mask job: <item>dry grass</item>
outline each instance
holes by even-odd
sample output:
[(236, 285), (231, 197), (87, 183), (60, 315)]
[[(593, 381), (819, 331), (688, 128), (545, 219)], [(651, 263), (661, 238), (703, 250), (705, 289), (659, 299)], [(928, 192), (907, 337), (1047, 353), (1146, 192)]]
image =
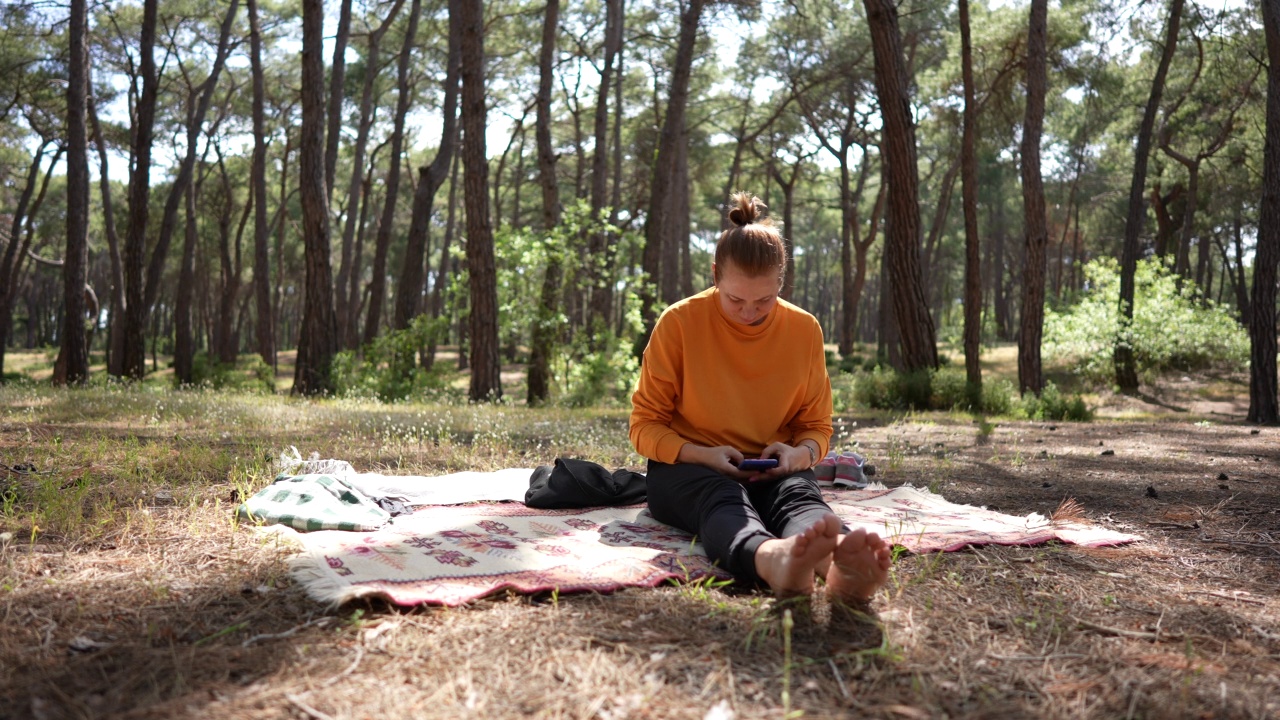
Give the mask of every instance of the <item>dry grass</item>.
[[(309, 601), (287, 576), (284, 549), (231, 519), (233, 503), (271, 480), (271, 459), (290, 444), (367, 467), (414, 474), (527, 465), (568, 454), (612, 465), (639, 463), (626, 444), (625, 415), (619, 412), (423, 406), (112, 389), (69, 392), (14, 386), (0, 388), (0, 463), (31, 464), (43, 475), (0, 473), (0, 485), (12, 488), (0, 531), (11, 534), (0, 553), (0, 717), (473, 718), (703, 718), (717, 706), (739, 718), (783, 718), (786, 706), (806, 717), (1263, 718), (1280, 716), (1280, 468), (1280, 430), (1187, 422), (1005, 423), (989, 429), (955, 416), (921, 416), (871, 427), (846, 417), (844, 426), (889, 484), (930, 485), (950, 499), (1014, 513), (1059, 513), (1143, 534), (1148, 540), (1126, 548), (981, 548), (955, 553), (899, 557), (869, 623), (822, 605), (779, 607), (760, 594), (699, 584), (599, 595), (496, 597), (460, 609), (404, 608), (362, 602), (331, 610)], [(783, 609), (795, 615), (790, 666), (784, 660)]]

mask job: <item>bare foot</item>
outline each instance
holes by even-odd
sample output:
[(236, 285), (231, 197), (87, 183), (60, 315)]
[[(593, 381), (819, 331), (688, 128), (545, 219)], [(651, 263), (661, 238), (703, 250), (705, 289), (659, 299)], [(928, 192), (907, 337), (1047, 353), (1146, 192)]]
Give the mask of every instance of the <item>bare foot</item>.
[(779, 598), (812, 593), (814, 588), (815, 570), (822, 561), (828, 559), (837, 546), (841, 524), (839, 518), (832, 514), (828, 514), (800, 534), (784, 538), (767, 540), (757, 550), (754, 561), (757, 574)]
[(826, 576), (828, 592), (833, 600), (848, 603), (860, 603), (868, 601), (886, 581), (891, 563), (891, 548), (875, 533), (859, 528), (841, 537), (832, 556), (832, 562)]

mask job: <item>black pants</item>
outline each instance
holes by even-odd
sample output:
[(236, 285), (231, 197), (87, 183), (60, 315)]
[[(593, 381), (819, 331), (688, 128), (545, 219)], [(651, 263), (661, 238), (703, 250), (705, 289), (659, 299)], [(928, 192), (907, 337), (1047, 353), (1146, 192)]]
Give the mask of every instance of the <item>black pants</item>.
[(742, 483), (703, 466), (689, 463), (667, 464), (649, 460), (647, 476), (648, 507), (655, 519), (696, 535), (704, 546), (710, 559), (733, 574), (738, 581), (758, 585), (763, 584), (755, 570), (754, 559), (757, 549), (768, 539), (797, 535), (832, 511), (822, 498), (813, 472), (808, 470), (780, 479), (749, 483)]

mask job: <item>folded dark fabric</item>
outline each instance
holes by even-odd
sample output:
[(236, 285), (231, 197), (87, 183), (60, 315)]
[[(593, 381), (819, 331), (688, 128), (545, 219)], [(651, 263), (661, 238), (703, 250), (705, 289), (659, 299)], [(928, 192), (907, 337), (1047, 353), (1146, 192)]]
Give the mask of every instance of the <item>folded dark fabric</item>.
[(596, 463), (576, 459), (556, 458), (554, 466), (537, 466), (530, 478), (530, 486), (525, 496), (525, 504), (530, 507), (545, 509), (581, 508), (608, 506), (624, 506), (644, 502), (647, 492), (645, 476), (625, 469), (619, 469), (611, 473)]

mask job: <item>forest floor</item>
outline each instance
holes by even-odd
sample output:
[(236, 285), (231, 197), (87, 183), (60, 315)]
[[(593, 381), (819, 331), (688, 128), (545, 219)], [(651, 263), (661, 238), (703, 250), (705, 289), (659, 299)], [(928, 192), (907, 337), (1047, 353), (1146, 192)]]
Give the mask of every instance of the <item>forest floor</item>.
[[(832, 622), (794, 630), (790, 667), (773, 601), (760, 593), (696, 584), (593, 594), (492, 597), (458, 608), (401, 608), (365, 600), (329, 609), (307, 598), (287, 575), (287, 549), (231, 518), (235, 503), (272, 480), (272, 461), (287, 446), (349, 460), (358, 468), (417, 475), (525, 466), (569, 454), (611, 466), (639, 464), (627, 446), (625, 410), (401, 405), (143, 388), (60, 391), (24, 383), (0, 387), (0, 485), (11, 489), (0, 515), (0, 718), (718, 718), (783, 718), (787, 708), (808, 718), (1277, 718), (1280, 707), (1280, 428), (1246, 425), (1246, 377), (1177, 376), (1161, 379), (1137, 397), (1091, 395), (1097, 418), (1090, 423), (1009, 421), (956, 414), (840, 413), (834, 446), (858, 445), (887, 485), (927, 486), (949, 499), (1014, 514), (1049, 513), (1073, 497), (1090, 523), (1143, 536), (1132, 545), (1093, 549), (1061, 544), (898, 556), (870, 624)], [(28, 462), (39, 475), (6, 471)]]

